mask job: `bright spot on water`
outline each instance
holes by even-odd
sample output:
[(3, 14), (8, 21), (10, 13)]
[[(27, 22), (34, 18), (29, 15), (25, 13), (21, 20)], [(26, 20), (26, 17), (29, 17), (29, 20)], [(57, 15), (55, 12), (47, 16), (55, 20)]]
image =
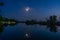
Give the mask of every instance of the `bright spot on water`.
[(29, 36), (26, 32), (25, 36), (28, 37)]

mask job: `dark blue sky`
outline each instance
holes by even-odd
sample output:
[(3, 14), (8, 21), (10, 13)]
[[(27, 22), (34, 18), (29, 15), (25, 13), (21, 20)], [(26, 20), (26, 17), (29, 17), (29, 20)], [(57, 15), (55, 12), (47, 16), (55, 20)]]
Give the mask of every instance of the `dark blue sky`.
[[(4, 6), (2, 7), (2, 11), (4, 12), (0, 13), (5, 17), (10, 18), (21, 20), (33, 19), (37, 20), (36, 19), (38, 20), (41, 19), (42, 20), (43, 19), (44, 21), (45, 18), (50, 16), (51, 15), (57, 15), (58, 17), (59, 18), (60, 18), (60, 0), (1, 0), (4, 2)], [(31, 9), (28, 14), (25, 10), (25, 9), (27, 6), (31, 8)], [(60, 20), (60, 19), (57, 19), (59, 20)]]
[[(49, 17), (50, 15), (57, 15), (58, 16), (58, 20), (60, 20), (60, 0), (0, 0), (1, 1), (4, 2), (4, 6), (1, 7), (2, 10), (2, 12), (1, 14), (3, 17), (6, 17), (6, 18), (12, 18), (17, 20), (27, 20), (27, 19), (35, 19), (35, 20), (40, 20), (41, 19), (41, 20), (44, 20)], [(50, 39), (56, 39), (57, 38), (57, 40), (58, 40), (58, 38), (60, 39), (59, 36), (60, 35), (60, 29), (58, 28), (57, 32), (58, 31), (57, 35), (56, 33), (54, 34), (54, 33), (50, 33), (50, 32), (48, 32), (49, 30), (46, 29), (45, 26), (42, 26), (41, 27), (38, 25), (38, 27), (35, 25), (35, 26), (26, 26), (25, 24), (18, 24), (18, 25), (11, 27), (9, 26), (4, 29), (4, 31), (0, 37), (0, 39), (6, 40), (5, 39), (9, 40), (13, 38), (14, 40), (16, 40), (16, 37), (17, 39), (21, 39), (21, 36), (24, 36), (26, 31), (27, 32), (28, 31), (29, 33), (32, 32), (33, 35), (33, 37), (35, 37), (36, 36), (37, 38), (41, 36), (41, 37), (44, 37), (43, 40), (46, 37)], [(31, 10), (29, 12), (27, 12), (25, 10), (26, 7), (29, 7)], [(41, 34), (39, 35), (39, 34)], [(34, 35), (36, 35), (34, 36)], [(59, 30), (59, 31), (58, 30)], [(35, 39), (35, 38), (34, 38)], [(39, 39), (40, 39), (40, 38)]]

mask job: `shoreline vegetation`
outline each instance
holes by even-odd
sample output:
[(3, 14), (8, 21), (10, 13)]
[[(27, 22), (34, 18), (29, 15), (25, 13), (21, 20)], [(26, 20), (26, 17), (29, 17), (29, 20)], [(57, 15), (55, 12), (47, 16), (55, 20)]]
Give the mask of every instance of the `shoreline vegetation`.
[(0, 29), (1, 31), (3, 27), (8, 25), (13, 26), (19, 23), (25, 23), (27, 25), (36, 25), (37, 24), (42, 25), (46, 25), (48, 29), (49, 27), (50, 29), (50, 31), (53, 32), (57, 32), (57, 27), (55, 26), (60, 26), (60, 22), (58, 22), (56, 18), (57, 16), (54, 15), (49, 17), (49, 19), (45, 21), (40, 21), (32, 20), (20, 21), (19, 21), (12, 19), (5, 18), (0, 15)]
[[(0, 15), (0, 32), (2, 32), (5, 26), (6, 27), (8, 25), (13, 26), (19, 23), (24, 23), (28, 25), (36, 25), (37, 24), (42, 25), (46, 25), (48, 29), (49, 27), (50, 29), (49, 30), (52, 32), (57, 32), (57, 27), (55, 26), (60, 26), (60, 22), (58, 22), (56, 18), (57, 16), (54, 15), (49, 17), (50, 18), (45, 21), (40, 21), (32, 20), (20, 21), (12, 19), (5, 18), (1, 16), (1, 14)], [(2, 2), (0, 2), (0, 6), (3, 6), (5, 4)], [(0, 9), (0, 13), (2, 12)]]
[(5, 25), (3, 24), (13, 25), (19, 23), (24, 23), (28, 25), (32, 25), (36, 24), (43, 25), (53, 25), (60, 26), (60, 22), (58, 22), (56, 18), (57, 16), (54, 15), (49, 17), (49, 19), (45, 21), (41, 21), (31, 20), (22, 21), (18, 21), (13, 19), (3, 18), (0, 14), (0, 24), (1, 24)]
[[(56, 18), (57, 16), (54, 15), (49, 17), (50, 18), (45, 21), (41, 21), (31, 20), (21, 21), (17, 21), (13, 19), (3, 18), (0, 14), (0, 24), (9, 24), (10, 25), (20, 23), (24, 23), (28, 25), (32, 25), (36, 24), (43, 25), (53, 25), (60, 26), (60, 22), (58, 22)], [(4, 4), (4, 2), (0, 2), (0, 6), (3, 6)]]

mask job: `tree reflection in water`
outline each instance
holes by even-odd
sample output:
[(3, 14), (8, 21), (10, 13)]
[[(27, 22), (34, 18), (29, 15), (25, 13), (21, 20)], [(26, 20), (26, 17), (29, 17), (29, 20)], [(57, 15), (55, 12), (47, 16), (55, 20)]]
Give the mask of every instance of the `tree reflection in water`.
[(0, 26), (0, 32), (2, 32), (4, 28), (4, 26)]
[[(10, 19), (2, 17), (1, 13), (2, 13), (1, 7), (0, 9), (0, 32), (2, 32), (6, 26), (7, 28), (8, 25), (12, 26), (16, 25), (17, 21), (13, 19)], [(4, 3), (0, 1), (0, 7), (4, 6)]]
[(28, 25), (37, 25), (35, 24), (43, 25), (47, 25), (47, 28), (50, 28), (50, 31), (53, 32), (57, 32), (57, 27), (55, 26), (59, 25), (60, 27), (60, 22), (56, 22), (57, 20), (56, 21), (56, 16), (54, 15), (55, 16), (50, 16), (50, 19), (46, 21), (40, 21), (32, 20), (28, 21), (30, 20), (24, 21), (17, 21), (13, 19), (3, 18), (4, 17), (0, 16), (0, 32), (2, 32), (5, 26), (9, 25), (12, 26), (16, 25), (18, 23), (24, 23)]
[[(49, 18), (46, 23), (46, 21), (39, 21), (39, 22), (35, 20), (28, 21), (30, 20), (24, 21), (19, 21), (19, 22), (12, 19), (4, 18), (0, 15), (0, 32), (2, 32), (5, 26), (9, 25), (13, 26), (17, 24), (18, 23), (24, 23), (28, 25), (37, 25), (35, 24), (43, 25), (47, 25), (47, 28), (50, 28), (50, 31), (53, 32), (57, 32), (57, 28), (56, 25), (59, 26), (60, 26), (60, 22), (55, 22), (57, 21), (56, 17), (58, 17), (54, 15), (49, 17)], [(0, 6), (3, 6), (5, 4), (2, 2), (0, 2)], [(0, 11), (1, 13), (1, 9)]]
[(48, 26), (47, 24), (47, 29), (48, 27), (50, 31), (53, 32), (57, 32), (57, 28), (56, 25), (50, 25)]
[[(57, 32), (57, 28), (55, 24), (53, 25), (54, 24), (50, 25), (52, 24), (48, 25), (47, 23), (47, 29), (48, 27), (50, 31), (53, 32)], [(32, 23), (32, 24), (30, 22), (28, 23), (29, 22), (25, 23), (28, 25), (36, 25), (36, 23)], [(38, 24), (41, 25), (46, 25), (44, 23), (42, 24)]]
[(49, 30), (52, 32), (57, 32), (56, 21), (57, 21), (56, 17), (58, 16), (53, 15), (52, 17), (51, 15), (49, 20), (47, 20), (47, 27), (51, 29)]
[(17, 24), (15, 23), (8, 23), (2, 24), (0, 21), (0, 32), (3, 32), (4, 28), (8, 26), (8, 25), (13, 26)]
[(57, 22), (57, 21), (56, 17), (58, 16), (52, 15), (54, 16), (50, 16), (48, 20), (47, 18), (47, 21), (38, 21), (32, 20), (34, 21), (30, 20), (31, 21), (27, 20), (25, 23), (25, 24), (30, 25), (37, 25), (35, 24), (43, 25), (47, 25), (47, 28), (49, 28), (51, 32), (57, 32), (57, 27), (55, 26), (60, 26), (60, 22)]

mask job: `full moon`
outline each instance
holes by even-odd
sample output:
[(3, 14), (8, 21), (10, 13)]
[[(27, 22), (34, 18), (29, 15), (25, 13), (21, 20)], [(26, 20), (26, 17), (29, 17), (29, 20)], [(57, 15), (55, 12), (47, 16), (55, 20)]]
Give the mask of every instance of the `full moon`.
[(30, 11), (30, 9), (31, 8), (27, 7), (26, 6), (25, 11), (29, 12), (27, 11)]

